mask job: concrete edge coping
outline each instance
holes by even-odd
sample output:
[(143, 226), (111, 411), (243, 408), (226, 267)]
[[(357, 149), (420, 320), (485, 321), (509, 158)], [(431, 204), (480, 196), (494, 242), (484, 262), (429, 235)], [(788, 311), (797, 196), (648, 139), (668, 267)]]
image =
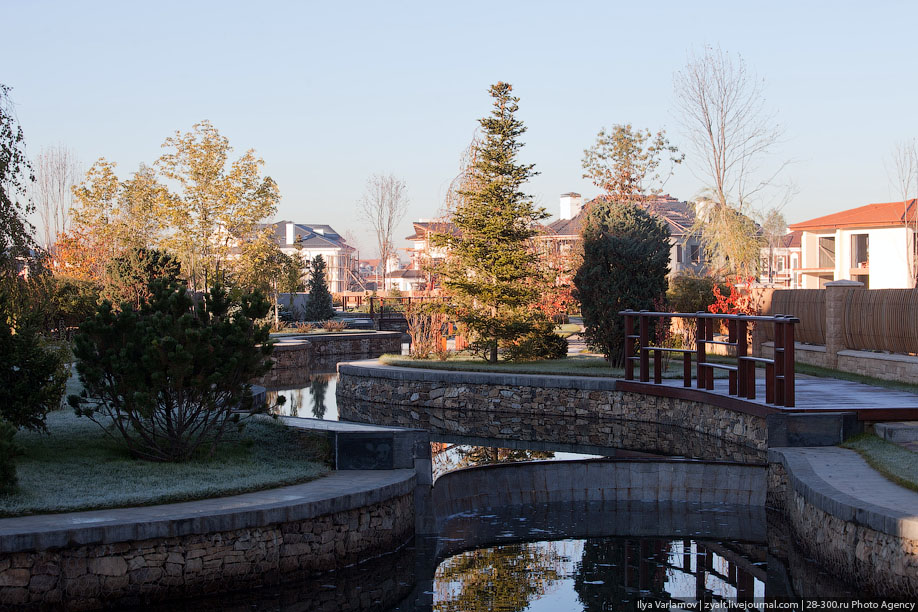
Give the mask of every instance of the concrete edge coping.
[(0, 554), (89, 545), (109, 544), (158, 538), (169, 538), (222, 532), (304, 520), (328, 514), (352, 510), (411, 493), (415, 486), (416, 475), (414, 469), (333, 472), (326, 476), (306, 483), (231, 496), (170, 504), (55, 514), (35, 515), (0, 519)]
[[(817, 508), (844, 521), (868, 527), (876, 531), (900, 538), (918, 540), (918, 507), (911, 513), (880, 506), (840, 491), (817, 475), (806, 456), (795, 448), (770, 448), (768, 452), (768, 463), (780, 463), (787, 472), (790, 486), (808, 502)], [(888, 482), (881, 474), (876, 473), (873, 477)], [(818, 450), (810, 448), (805, 450)]]
[(446, 384), (493, 384), (511, 386), (577, 389), (588, 391), (614, 391), (616, 379), (586, 376), (521, 374), (494, 372), (472, 372), (404, 367), (383, 364), (377, 360), (344, 362), (338, 364), (339, 375), (348, 375), (404, 381), (432, 382)]
[(904, 363), (918, 365), (918, 356), (890, 353), (857, 350), (853, 349), (847, 349), (838, 351), (838, 356), (850, 357), (862, 359), (870, 359), (874, 360)]
[[(827, 349), (825, 345), (818, 345), (795, 342), (795, 351), (825, 353)], [(767, 341), (762, 343), (762, 347), (774, 348), (774, 341)]]
[(401, 332), (389, 331), (378, 331), (362, 330), (358, 332), (349, 332), (345, 333), (335, 332), (320, 334), (295, 334), (273, 337), (274, 343), (274, 350), (289, 350), (301, 348), (306, 344), (316, 341), (347, 339), (360, 339), (385, 338), (401, 336)]

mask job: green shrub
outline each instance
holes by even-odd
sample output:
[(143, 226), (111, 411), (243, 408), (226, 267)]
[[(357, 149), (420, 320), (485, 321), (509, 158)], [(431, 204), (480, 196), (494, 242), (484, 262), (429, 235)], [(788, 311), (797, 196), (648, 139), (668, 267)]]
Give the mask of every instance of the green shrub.
[(267, 327), (254, 322), (268, 313), (269, 303), (258, 293), (244, 295), (239, 302), (232, 302), (220, 286), (214, 288), (196, 305), (184, 287), (176, 283), (162, 280), (152, 283), (150, 299), (137, 309), (124, 309), (117, 313), (106, 300), (92, 319), (83, 324), (75, 339), (74, 349), (79, 376), (84, 388), (80, 396), (71, 395), (68, 399), (78, 415), (90, 418), (115, 438), (121, 437), (134, 457), (155, 461), (185, 461), (198, 451), (211, 454), (229, 426), (240, 421), (239, 411), (250, 414), (268, 409), (254, 405), (249, 381), (266, 373), (272, 367), (269, 358), (272, 348)]
[(552, 323), (546, 320), (537, 322), (536, 329), (507, 347), (505, 354), (506, 359), (513, 361), (540, 359), (559, 359), (567, 357), (568, 341), (554, 332)]
[(614, 202), (598, 202), (589, 209), (583, 233), (583, 261), (575, 276), (576, 296), (581, 303), (587, 343), (601, 351), (615, 368), (623, 363), (624, 337), (623, 317), (618, 312), (628, 309), (639, 310), (652, 308), (655, 300), (662, 298), (666, 291), (669, 260), (669, 230), (661, 220), (635, 204)]
[(59, 408), (68, 376), (68, 372), (64, 360), (64, 350), (51, 345), (30, 324), (18, 324), (10, 325), (7, 305), (9, 294), (0, 289), (0, 418), (15, 428), (23, 428), (43, 431), (45, 414)]
[(708, 307), (716, 301), (713, 291), (715, 283), (713, 278), (704, 276), (686, 275), (680, 275), (671, 279), (667, 293), (667, 301), (673, 312), (694, 313), (701, 311), (708, 312)]
[(16, 487), (17, 481), (15, 461), (16, 457), (21, 453), (20, 447), (15, 443), (13, 439), (16, 432), (16, 428), (6, 421), (0, 420), (0, 493), (7, 493), (13, 491)]

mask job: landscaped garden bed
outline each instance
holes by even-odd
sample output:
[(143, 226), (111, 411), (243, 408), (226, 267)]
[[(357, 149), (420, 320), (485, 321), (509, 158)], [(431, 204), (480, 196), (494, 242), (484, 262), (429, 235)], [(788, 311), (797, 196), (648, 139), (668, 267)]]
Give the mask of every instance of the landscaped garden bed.
[(0, 515), (5, 516), (85, 510), (175, 502), (222, 496), (305, 482), (323, 476), (329, 469), (326, 464), (327, 444), (324, 437), (312, 437), (265, 416), (250, 418), (242, 430), (228, 432), (212, 457), (200, 457), (181, 463), (143, 461), (132, 458), (120, 440), (110, 438), (99, 426), (85, 418), (79, 418), (70, 410), (60, 410), (47, 415), (48, 434), (20, 431), (15, 440), (24, 450), (17, 463), (18, 491), (0, 496)]

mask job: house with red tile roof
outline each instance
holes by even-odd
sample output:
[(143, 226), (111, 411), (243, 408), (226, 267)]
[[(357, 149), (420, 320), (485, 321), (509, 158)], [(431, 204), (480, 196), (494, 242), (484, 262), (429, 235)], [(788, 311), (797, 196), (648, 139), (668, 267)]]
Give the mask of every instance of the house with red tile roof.
[(789, 230), (801, 232), (802, 262), (798, 271), (802, 280), (801, 288), (823, 288), (827, 282), (835, 280), (853, 280), (863, 282), (867, 288), (911, 288), (915, 286), (916, 241), (916, 221), (918, 217), (918, 201), (912, 199), (905, 201), (871, 204), (789, 225)]

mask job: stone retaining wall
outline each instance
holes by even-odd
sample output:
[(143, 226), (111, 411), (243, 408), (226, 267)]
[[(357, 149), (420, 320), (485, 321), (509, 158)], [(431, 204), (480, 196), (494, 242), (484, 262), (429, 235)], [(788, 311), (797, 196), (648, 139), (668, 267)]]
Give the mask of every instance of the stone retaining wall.
[(765, 467), (696, 461), (623, 460), (599, 460), (523, 462), (483, 466), (449, 472), (436, 480), (432, 495), (432, 505), (439, 517), (499, 507), (532, 504), (598, 502), (688, 503), (710, 505), (720, 504), (761, 507), (765, 506)]
[[(245, 511), (190, 519), (179, 517), (162, 528), (172, 532), (189, 534), (117, 541), (117, 534), (156, 531), (158, 526), (139, 524), (125, 528), (124, 522), (110, 529), (92, 527), (93, 518), (82, 519), (86, 527), (40, 534), (12, 534), (4, 528), (0, 551), (0, 606), (40, 609), (86, 610), (141, 605), (153, 602), (260, 586), (339, 568), (400, 547), (414, 534), (414, 476), (408, 472), (398, 481), (384, 486), (379, 490), (357, 491), (344, 497), (304, 504), (276, 503)], [(212, 530), (207, 527), (214, 522), (239, 528)], [(336, 507), (341, 509), (312, 516), (317, 509)], [(53, 540), (62, 545), (47, 547), (35, 545)], [(80, 545), (85, 539), (95, 541)]]
[(674, 455), (765, 464), (766, 453), (766, 423), (764, 418), (698, 402), (615, 390), (615, 380), (580, 377), (520, 375), (438, 371), (385, 366), (372, 362), (340, 364), (336, 398), (342, 419), (427, 429), (433, 433), (604, 446)]
[(841, 493), (817, 477), (808, 464), (793, 455), (793, 449), (773, 449), (769, 454), (770, 465), (768, 475), (769, 502), (775, 505), (787, 518), (787, 523), (802, 550), (839, 578), (857, 587), (861, 594), (871, 593), (882, 596), (913, 599), (918, 598), (918, 521), (914, 517), (904, 518), (888, 508), (873, 506)]
[(281, 388), (304, 384), (310, 374), (320, 371), (332, 371), (337, 362), (346, 359), (364, 359), (379, 356), (386, 353), (400, 354), (402, 334), (395, 332), (367, 332), (365, 333), (348, 333), (295, 336), (284, 336), (277, 338), (272, 357), (274, 365), (268, 373), (253, 383), (272, 388)]

